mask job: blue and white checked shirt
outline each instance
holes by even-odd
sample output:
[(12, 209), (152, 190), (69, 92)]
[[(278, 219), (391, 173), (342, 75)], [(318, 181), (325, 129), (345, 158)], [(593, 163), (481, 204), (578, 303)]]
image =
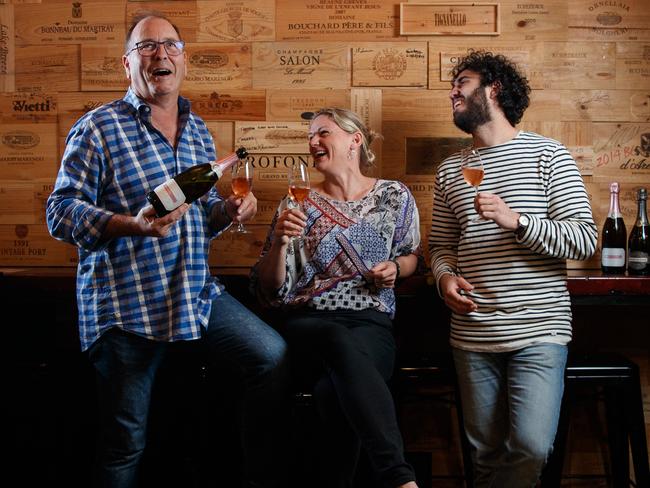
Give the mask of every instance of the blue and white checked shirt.
[(117, 327), (154, 340), (171, 341), (197, 339), (201, 333), (201, 325), (207, 325), (212, 301), (221, 291), (221, 285), (210, 275), (208, 261), (210, 239), (219, 233), (208, 224), (211, 208), (222, 199), (215, 190), (196, 202), (164, 238), (133, 236), (102, 240), (102, 234), (112, 214), (136, 215), (146, 203), (146, 193), (188, 167), (216, 159), (213, 140), (204, 122), (190, 111), (190, 102), (179, 96), (180, 135), (176, 151), (152, 124), (150, 107), (129, 90), (123, 99), (114, 101), (86, 114), (74, 124), (66, 140), (66, 148), (53, 192), (47, 201), (47, 225), (53, 237), (77, 245), (79, 252), (77, 294), (81, 348), (86, 351), (108, 328)]

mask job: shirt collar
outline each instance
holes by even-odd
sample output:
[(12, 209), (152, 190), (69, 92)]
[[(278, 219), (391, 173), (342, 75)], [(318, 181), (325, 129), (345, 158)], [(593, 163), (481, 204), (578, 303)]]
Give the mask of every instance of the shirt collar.
[[(137, 96), (130, 86), (123, 99), (130, 106), (145, 119), (149, 121), (151, 110), (148, 104)], [(189, 100), (179, 95), (178, 101), (179, 113), (179, 117), (189, 114), (191, 105)]]

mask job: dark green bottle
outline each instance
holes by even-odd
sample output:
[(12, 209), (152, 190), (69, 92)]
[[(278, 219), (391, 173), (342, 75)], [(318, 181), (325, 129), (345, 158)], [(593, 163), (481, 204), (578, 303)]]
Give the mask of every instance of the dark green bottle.
[(645, 188), (640, 188), (637, 192), (637, 196), (638, 208), (636, 222), (630, 233), (628, 243), (628, 273), (631, 275), (641, 275), (643, 276), (650, 275), (650, 224), (648, 220), (646, 207), (647, 191)]
[(220, 178), (225, 170), (229, 168), (235, 163), (248, 157), (248, 153), (245, 148), (241, 147), (233, 153), (215, 162), (205, 163), (194, 166), (180, 173), (158, 186), (147, 194), (147, 199), (154, 208), (159, 218), (166, 215), (184, 203), (191, 203), (209, 191)]

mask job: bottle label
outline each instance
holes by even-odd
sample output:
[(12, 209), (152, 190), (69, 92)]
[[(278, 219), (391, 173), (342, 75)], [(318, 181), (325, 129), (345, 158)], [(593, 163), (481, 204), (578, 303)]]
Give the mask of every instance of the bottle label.
[(154, 191), (167, 211), (172, 211), (177, 208), (185, 202), (186, 196), (174, 178), (172, 178), (155, 188)]
[(625, 248), (602, 248), (601, 258), (602, 266), (607, 267), (625, 267)]
[(644, 270), (648, 266), (649, 260), (649, 254), (641, 251), (631, 251), (629, 256), (628, 265), (630, 269), (635, 270)]

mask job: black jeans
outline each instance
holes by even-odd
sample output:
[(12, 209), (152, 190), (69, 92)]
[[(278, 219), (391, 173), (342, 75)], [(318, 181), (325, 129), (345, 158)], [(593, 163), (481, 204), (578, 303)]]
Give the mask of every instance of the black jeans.
[(388, 487), (395, 487), (415, 479), (413, 469), (405, 462), (402, 439), (397, 423), (393, 399), (386, 382), (392, 374), (395, 354), (395, 344), (392, 332), (392, 324), (387, 314), (370, 309), (359, 311), (327, 311), (305, 310), (292, 314), (279, 329), (289, 344), (292, 369), (300, 374), (302, 380), (314, 384), (313, 393), (318, 412), (324, 424), (324, 437), (319, 455), (320, 466), (319, 481), (323, 488), (351, 487), (361, 447), (365, 448), (371, 464), (381, 482)]

